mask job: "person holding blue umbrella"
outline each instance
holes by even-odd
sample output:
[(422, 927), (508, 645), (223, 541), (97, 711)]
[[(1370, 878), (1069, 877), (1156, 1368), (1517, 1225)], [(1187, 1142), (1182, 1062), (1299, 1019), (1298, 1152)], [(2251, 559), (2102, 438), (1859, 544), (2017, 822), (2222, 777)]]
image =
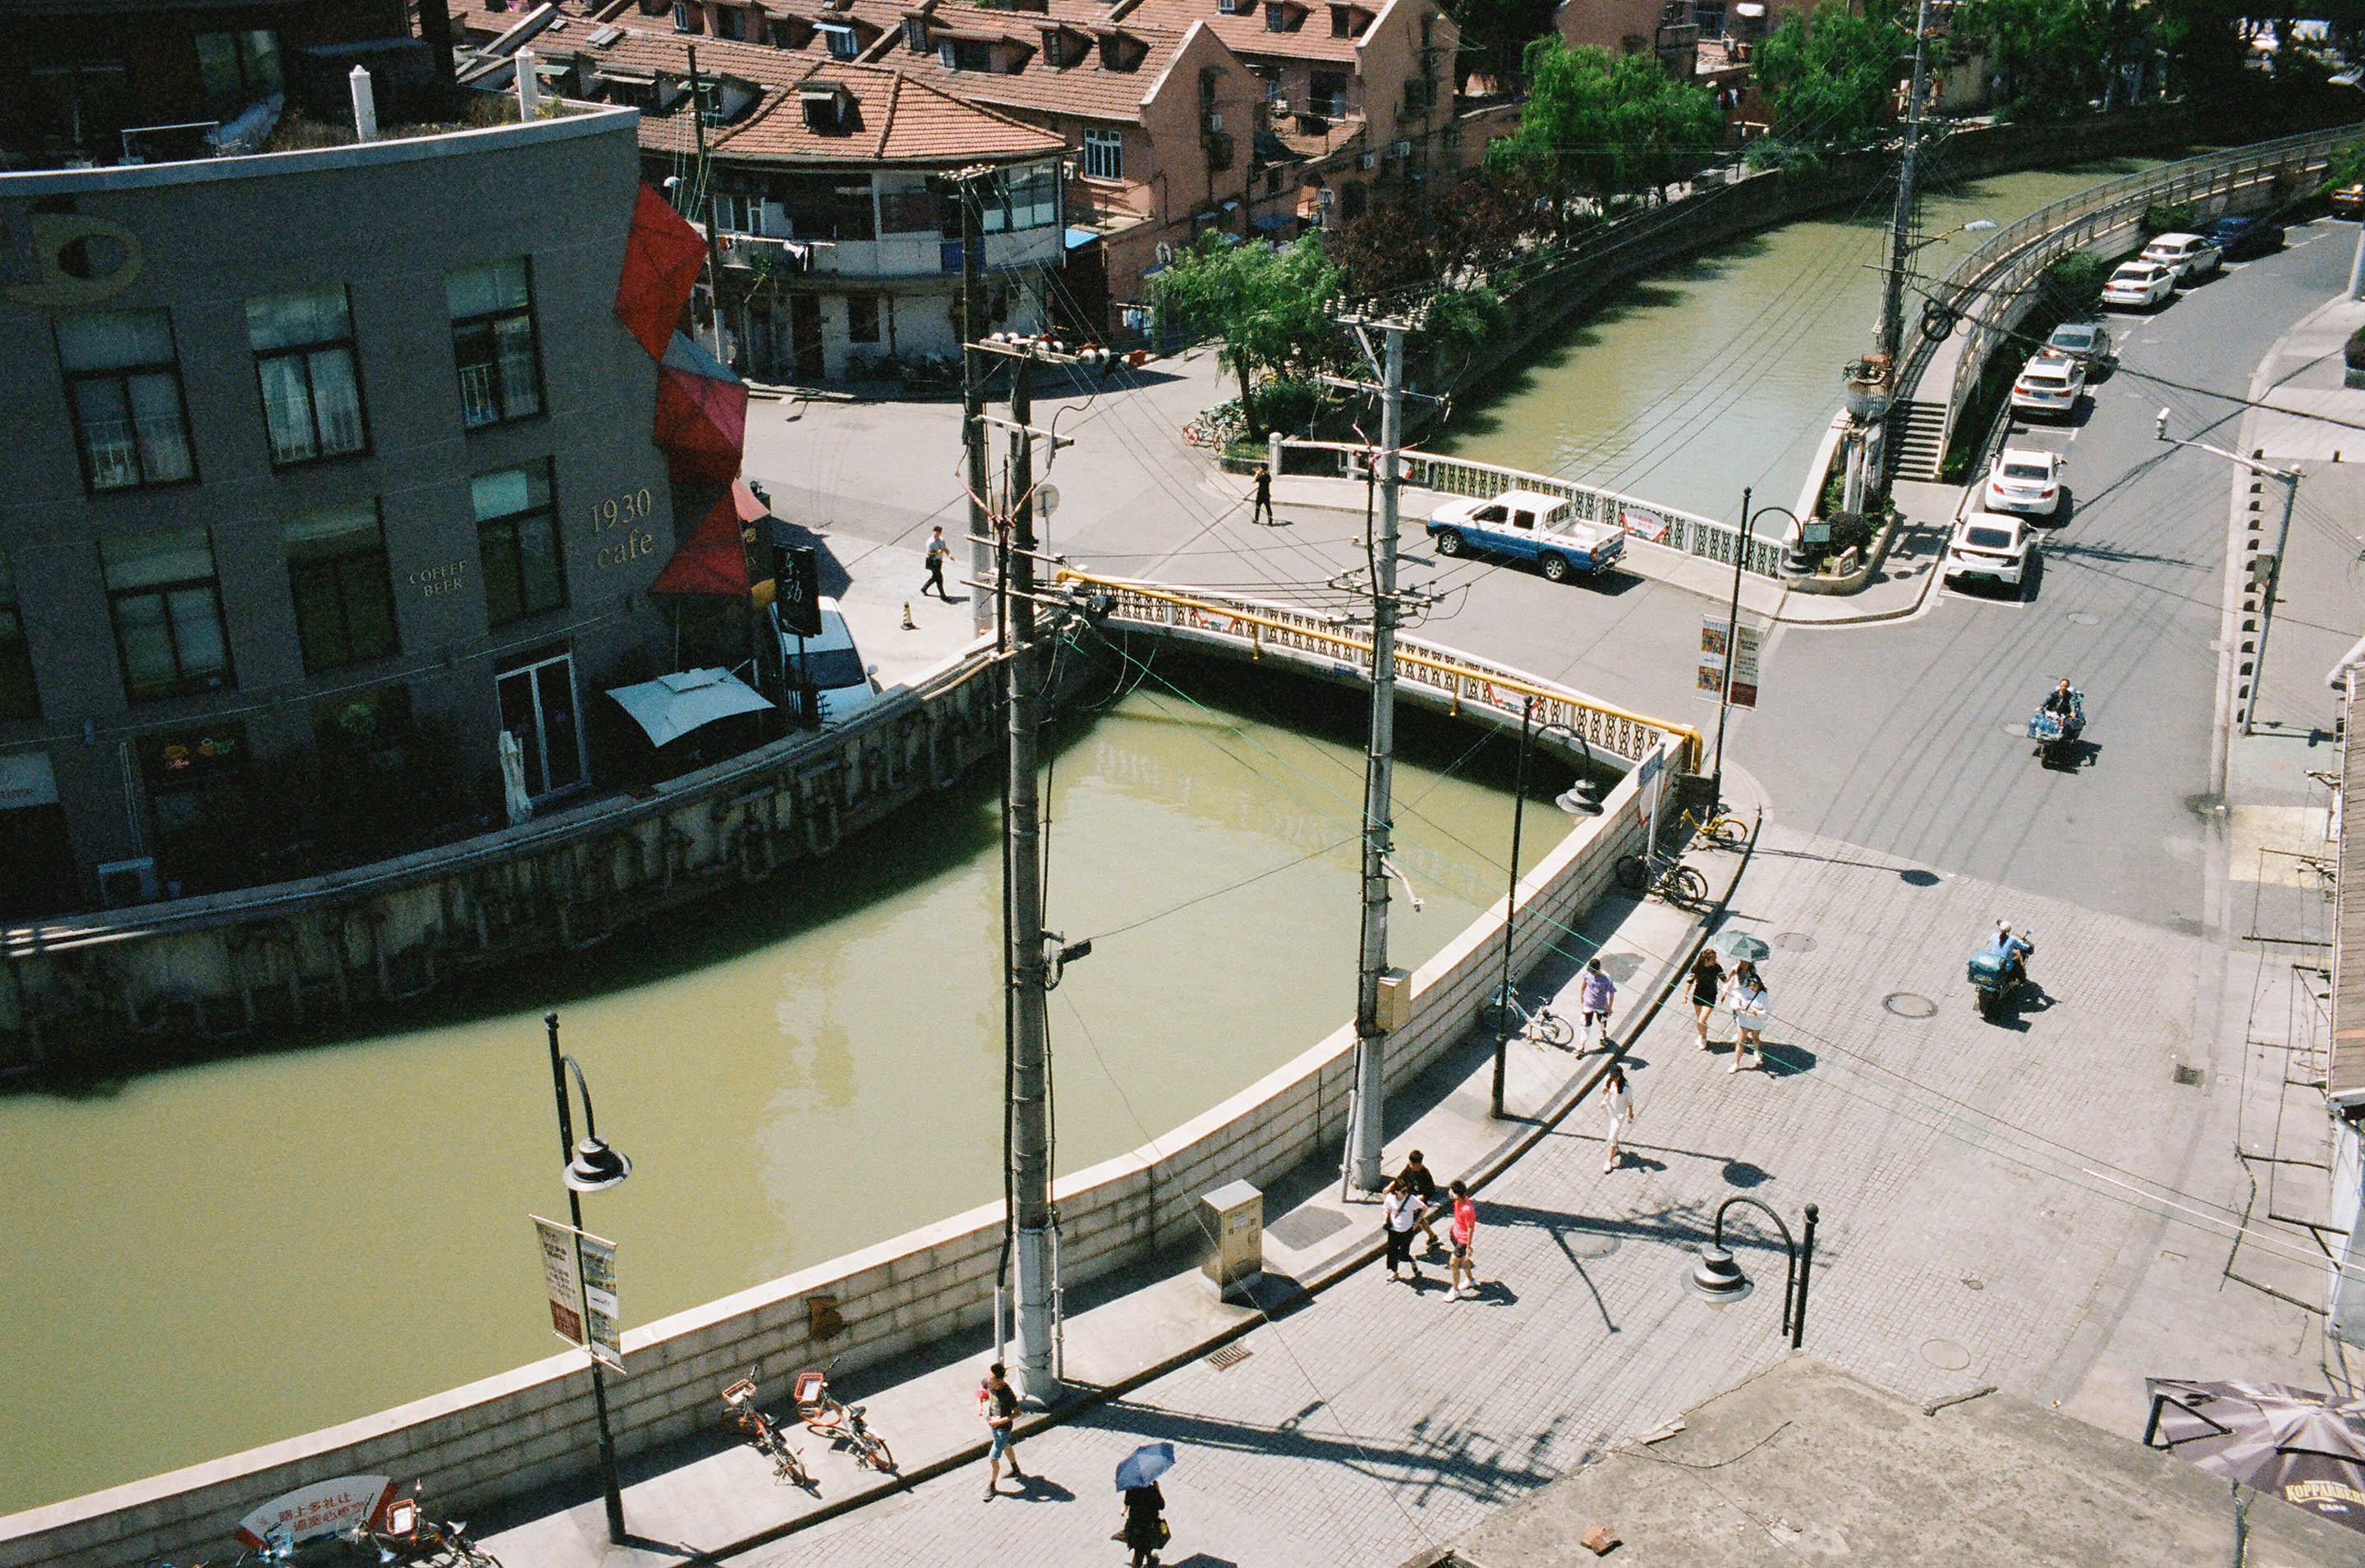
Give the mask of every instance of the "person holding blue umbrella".
[(1125, 1517), (1117, 1538), (1130, 1550), (1132, 1568), (1156, 1568), (1159, 1552), (1171, 1538), (1171, 1530), (1162, 1518), (1163, 1497), (1155, 1481), (1175, 1462), (1171, 1443), (1160, 1442), (1141, 1446), (1117, 1466), (1115, 1485), (1124, 1495)]

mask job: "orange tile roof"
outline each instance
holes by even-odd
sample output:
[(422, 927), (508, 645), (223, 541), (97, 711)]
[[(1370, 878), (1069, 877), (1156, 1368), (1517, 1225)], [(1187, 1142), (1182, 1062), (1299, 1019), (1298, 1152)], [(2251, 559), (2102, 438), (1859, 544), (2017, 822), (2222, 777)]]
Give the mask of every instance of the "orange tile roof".
[[(1129, 16), (1111, 26), (1107, 7), (1088, 0), (1083, 5), (1062, 4), (1056, 13), (1020, 12), (938, 3), (930, 13), (930, 38), (992, 36), (1014, 39), (1020, 45), (1019, 69), (1014, 72), (953, 71), (946, 68), (933, 48), (925, 53), (910, 50), (898, 40), (892, 49), (874, 50), (869, 58), (876, 63), (922, 76), (966, 100), (1003, 107), (1103, 120), (1138, 122), (1142, 102), (1182, 49), (1188, 29), (1135, 25)], [(1104, 67), (1097, 46), (1086, 51), (1080, 62), (1055, 67), (1045, 62), (1041, 34), (1055, 29), (1102, 36), (1114, 32), (1138, 41), (1146, 50), (1136, 68), (1122, 72)]]
[[(1216, 0), (1140, 0), (1126, 11), (1124, 20), (1180, 30), (1186, 29), (1194, 20), (1204, 20), (1235, 53), (1246, 59), (1261, 57), (1353, 64), (1356, 58), (1355, 39), (1331, 37), (1331, 12), (1327, 0), (1300, 0), (1305, 15), (1297, 30), (1270, 31), (1265, 14), (1271, 0), (1239, 0), (1237, 14), (1223, 14)], [(1379, 8), (1376, 5), (1355, 7), (1363, 12), (1366, 29)]]

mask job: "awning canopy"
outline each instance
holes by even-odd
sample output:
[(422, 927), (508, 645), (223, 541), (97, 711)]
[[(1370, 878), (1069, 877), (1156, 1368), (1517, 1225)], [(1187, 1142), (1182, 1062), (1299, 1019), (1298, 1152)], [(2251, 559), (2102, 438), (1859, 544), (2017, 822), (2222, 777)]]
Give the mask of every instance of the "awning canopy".
[(646, 184), (640, 185), (614, 308), (615, 313), (653, 358), (663, 359), (706, 252), (703, 237)]
[(653, 594), (679, 594), (745, 598), (751, 587), (735, 490), (723, 493), (688, 540), (682, 543), (648, 589)]
[(652, 681), (610, 689), (608, 693), (638, 722), (655, 745), (662, 746), (712, 722), (738, 714), (768, 711), (773, 704), (723, 667), (690, 670), (659, 677)]
[(1103, 238), (1100, 232), (1091, 229), (1070, 226), (1064, 230), (1064, 250), (1071, 251), (1084, 247)]

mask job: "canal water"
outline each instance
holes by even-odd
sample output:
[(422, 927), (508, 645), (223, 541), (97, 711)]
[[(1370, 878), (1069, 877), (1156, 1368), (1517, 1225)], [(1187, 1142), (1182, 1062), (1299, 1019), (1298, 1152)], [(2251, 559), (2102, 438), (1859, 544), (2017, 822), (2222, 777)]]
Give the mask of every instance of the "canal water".
[[(1888, 197), (1873, 196), (1850, 211), (1774, 229), (1665, 268), (1614, 294), (1570, 325), (1522, 369), (1500, 377), (1496, 396), (1456, 409), (1449, 430), (1424, 444), (1486, 462), (1572, 478), (1721, 520), (1737, 515), (1743, 486), (1754, 487), (1754, 504), (1792, 507), (1814, 452), (1839, 404), (1842, 365), (1871, 348), (1886, 259)], [(1936, 185), (1922, 207), (1923, 233), (1938, 234), (1980, 218), (2004, 224), (2110, 176), (2150, 166), (2158, 160), (2126, 160)], [(1942, 279), (1985, 234), (1972, 231), (1939, 240), (1919, 252), (1911, 266), (1920, 279)], [(1908, 289), (1907, 323), (1917, 322), (1922, 297)]]
[[(529, 1213), (565, 1215), (542, 1014), (553, 1006), (595, 1094), (600, 1133), (635, 1161), (623, 1187), (585, 1199), (586, 1225), (618, 1241), (625, 1323), (639, 1324), (991, 1201), (1000, 1191), (999, 814), (995, 777), (987, 768), (763, 888), (623, 931), (593, 954), (515, 973), (381, 1034), (76, 1088), (19, 1090), (0, 1100), (0, 1275), (8, 1284), (0, 1348), (0, 1514), (358, 1417), (554, 1352)], [(1094, 946), (1051, 998), (1059, 1171), (1074, 1171), (1167, 1131), (1319, 1041), (1353, 1014), (1363, 698), (1346, 690), (1167, 656), (1121, 693), (1104, 679), (1104, 711), (1063, 721), (1049, 773), (1048, 924)], [(1403, 712), (1397, 859), (1426, 906), (1393, 905), (1393, 958), (1409, 967), (1426, 959), (1500, 894), (1510, 827), (1509, 744), (1410, 709)], [(1569, 782), (1562, 766), (1540, 766), (1525, 838), (1531, 865), (1566, 828), (1548, 799)]]

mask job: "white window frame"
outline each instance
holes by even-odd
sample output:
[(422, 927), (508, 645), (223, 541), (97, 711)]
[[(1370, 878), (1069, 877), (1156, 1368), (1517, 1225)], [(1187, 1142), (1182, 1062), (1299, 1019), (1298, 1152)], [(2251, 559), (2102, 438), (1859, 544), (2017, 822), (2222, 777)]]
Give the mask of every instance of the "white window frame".
[(1117, 181), (1123, 180), (1124, 150), (1122, 130), (1087, 128), (1082, 130), (1082, 172), (1086, 178)]

